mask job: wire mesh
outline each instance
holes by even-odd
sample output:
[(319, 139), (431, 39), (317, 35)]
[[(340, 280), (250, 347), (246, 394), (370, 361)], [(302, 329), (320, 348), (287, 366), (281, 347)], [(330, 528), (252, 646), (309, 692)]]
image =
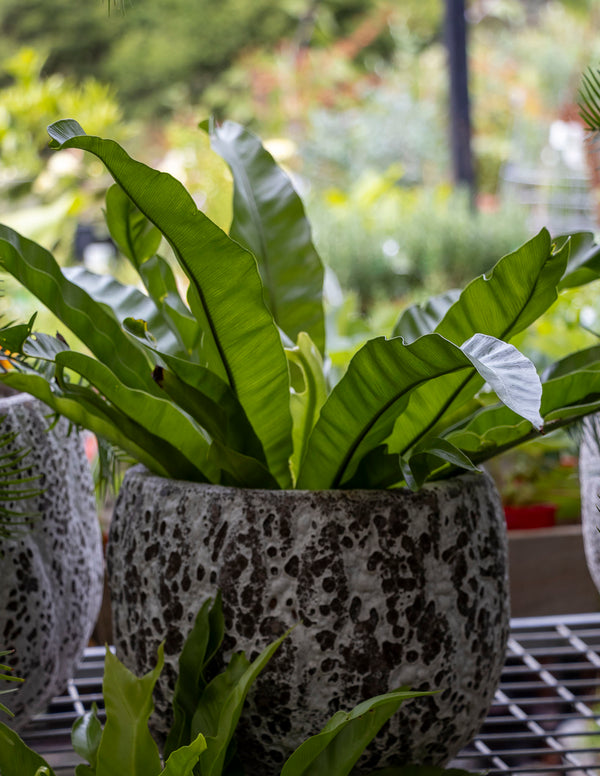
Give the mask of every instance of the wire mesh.
[[(559, 773), (574, 776), (600, 776), (600, 613), (557, 617), (521, 618), (512, 620), (511, 633), (501, 684), (490, 712), (478, 736), (450, 765), (494, 776), (505, 774), (524, 776), (554, 776)], [(70, 746), (70, 729), (75, 719), (96, 703), (103, 719), (101, 688), (104, 648), (95, 647), (87, 649), (76, 674), (63, 695), (54, 699), (47, 712), (37, 717), (22, 735), (29, 745), (43, 755), (58, 776), (73, 776), (75, 764), (80, 761)]]
[(502, 680), (492, 708), (476, 740), (462, 752), (452, 765), (476, 771), (485, 771), (491, 776), (502, 774), (549, 776), (559, 774), (574, 776), (600, 776), (600, 614), (557, 617), (527, 618), (513, 620)]
[(92, 704), (96, 703), (101, 721), (105, 720), (102, 685), (105, 651), (104, 647), (90, 647), (85, 650), (84, 656), (73, 679), (69, 683), (63, 694), (54, 698), (46, 712), (35, 717), (22, 734), (27, 745), (43, 756), (54, 771), (57, 776), (73, 776), (76, 764), (83, 761), (74, 752), (71, 745), (71, 727), (76, 719), (92, 708)]

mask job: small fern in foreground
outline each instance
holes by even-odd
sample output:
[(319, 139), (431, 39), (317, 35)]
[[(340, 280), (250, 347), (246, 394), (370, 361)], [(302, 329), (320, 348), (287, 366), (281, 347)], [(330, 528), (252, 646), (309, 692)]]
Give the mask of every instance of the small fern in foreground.
[[(13, 682), (23, 682), (22, 678), (13, 676), (11, 667), (0, 663), (0, 681)], [(13, 713), (4, 704), (0, 703), (0, 710), (12, 717)], [(0, 696), (14, 691), (15, 688), (0, 690)], [(12, 650), (6, 650), (4, 651), (0, 651), (0, 657), (3, 657), (7, 655), (12, 654)]]

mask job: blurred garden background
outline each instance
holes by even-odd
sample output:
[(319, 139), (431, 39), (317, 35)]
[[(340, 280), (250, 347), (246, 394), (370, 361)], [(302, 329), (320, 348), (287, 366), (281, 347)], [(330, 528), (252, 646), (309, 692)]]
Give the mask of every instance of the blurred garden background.
[[(206, 118), (233, 119), (252, 128), (293, 178), (313, 225), (316, 243), (328, 268), (329, 344), (334, 367), (341, 369), (366, 332), (388, 334), (402, 306), (454, 287), (490, 269), (496, 261), (546, 225), (554, 236), (575, 229), (597, 230), (600, 155), (586, 137), (576, 104), (583, 71), (600, 63), (600, 5), (594, 0), (465, 0), (474, 182), (470, 190), (454, 183), (450, 141), (448, 50), (445, 37), (447, 6), (444, 0), (169, 0), (88, 0), (80, 4), (69, 0), (0, 0), (0, 219), (51, 249), (66, 263), (83, 260), (90, 268), (125, 273), (106, 238), (100, 203), (108, 183), (101, 164), (71, 151), (49, 152), (45, 126), (58, 118), (75, 117), (88, 133), (116, 138), (135, 156), (180, 178), (207, 214), (226, 228), (231, 215), (231, 198), (221, 194), (228, 172), (197, 125)], [(554, 496), (562, 519), (578, 518), (575, 442), (563, 434), (497, 466), (506, 501), (533, 501)], [(519, 346), (540, 365), (594, 341), (600, 306), (589, 288), (565, 295)], [(35, 306), (6, 282), (4, 314), (23, 319)]]

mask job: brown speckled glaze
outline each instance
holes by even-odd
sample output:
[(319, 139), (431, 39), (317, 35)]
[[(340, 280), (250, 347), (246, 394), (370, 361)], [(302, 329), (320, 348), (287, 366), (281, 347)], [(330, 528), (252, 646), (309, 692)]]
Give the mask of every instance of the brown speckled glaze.
[(51, 698), (64, 690), (88, 642), (100, 607), (103, 582), (103, 563), (101, 539), (91, 474), (79, 435), (62, 419), (49, 431), (49, 426), (53, 418), (51, 410), (25, 394), (0, 399), (0, 415), (6, 418), (0, 425), (0, 433), (17, 431), (19, 435), (3, 452), (19, 449), (30, 450), (25, 462), (28, 468), (26, 475), (38, 477), (31, 485), (43, 490), (42, 494), (28, 501), (7, 502), (8, 509), (36, 514), (33, 522), (22, 530), (18, 537), (2, 540), (0, 559), (0, 649), (15, 649), (15, 654), (1, 659), (14, 668), (15, 674), (27, 679), (3, 700), (16, 715), (12, 720), (3, 715), (2, 721), (20, 730), (34, 714), (43, 710)]
[(439, 695), (408, 701), (380, 735), (377, 744), (361, 762), (365, 769), (411, 761), (445, 764), (476, 733), (491, 703), (503, 663), (508, 629), (507, 570), (504, 520), (498, 495), (488, 475), (470, 475), (413, 493), (408, 491), (258, 491), (167, 481), (135, 466), (127, 475), (116, 506), (109, 542), (108, 559), (117, 654), (135, 672), (147, 671), (154, 663), (158, 643), (165, 638), (167, 667), (157, 693), (156, 727), (167, 729), (166, 699), (173, 684), (177, 657), (200, 604), (220, 588), (223, 594), (228, 651), (244, 649), (250, 658), (294, 623), (304, 623), (295, 629), (257, 682), (242, 719), (239, 740), (249, 774), (276, 776), (284, 759), (308, 736), (318, 731), (338, 708), (349, 710), (365, 698), (402, 686), (439, 690)]

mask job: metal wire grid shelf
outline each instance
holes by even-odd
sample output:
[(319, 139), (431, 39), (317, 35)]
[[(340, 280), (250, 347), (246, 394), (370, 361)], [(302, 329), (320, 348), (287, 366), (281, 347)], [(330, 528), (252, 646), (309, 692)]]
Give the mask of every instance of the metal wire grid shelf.
[(490, 776), (509, 774), (547, 776), (564, 773), (573, 776), (600, 776), (600, 614), (514, 619), (500, 686), (489, 714), (475, 741), (461, 753), (454, 764), (467, 769), (485, 770)]
[[(573, 776), (600, 776), (600, 613), (557, 617), (523, 618), (513, 619), (505, 667), (494, 704), (478, 736), (456, 759), (451, 765), (495, 776), (508, 773), (523, 776), (553, 776), (558, 773)], [(47, 712), (37, 717), (23, 735), (27, 743), (45, 757), (58, 776), (72, 776), (78, 758), (70, 748), (70, 729), (74, 720), (96, 702), (102, 715), (101, 685), (104, 654), (104, 648), (88, 648), (76, 674), (63, 695), (54, 699)]]
[(56, 776), (73, 776), (75, 767), (82, 760), (72, 751), (70, 735), (72, 725), (77, 718), (92, 708), (93, 703), (97, 703), (100, 719), (104, 722), (105, 717), (102, 690), (102, 680), (104, 665), (105, 647), (88, 647), (73, 679), (69, 681), (67, 688), (63, 694), (54, 698), (46, 712), (37, 716), (22, 733), (23, 739), (30, 747), (43, 756), (55, 772)]

